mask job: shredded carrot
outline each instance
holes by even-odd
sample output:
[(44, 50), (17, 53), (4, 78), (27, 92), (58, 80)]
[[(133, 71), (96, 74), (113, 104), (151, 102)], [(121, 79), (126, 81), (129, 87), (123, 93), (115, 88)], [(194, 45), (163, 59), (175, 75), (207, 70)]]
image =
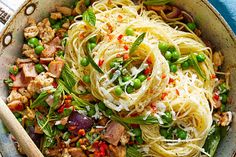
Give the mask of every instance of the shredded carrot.
[(169, 84), (175, 81), (174, 80), (173, 78), (172, 78), (169, 79)]
[(104, 61), (103, 59), (100, 59), (98, 63), (98, 66), (101, 67), (103, 65)]
[(179, 95), (180, 95), (179, 91), (180, 90), (176, 89), (176, 94)]
[(129, 59), (130, 58), (128, 53), (124, 54), (123, 57), (124, 61)]
[(124, 48), (127, 52), (129, 48), (127, 45), (124, 45)]
[(162, 74), (162, 78), (161, 76), (162, 79), (166, 78), (166, 74)]
[(162, 100), (166, 99), (164, 98), (169, 94), (167, 93), (162, 93), (161, 98)]

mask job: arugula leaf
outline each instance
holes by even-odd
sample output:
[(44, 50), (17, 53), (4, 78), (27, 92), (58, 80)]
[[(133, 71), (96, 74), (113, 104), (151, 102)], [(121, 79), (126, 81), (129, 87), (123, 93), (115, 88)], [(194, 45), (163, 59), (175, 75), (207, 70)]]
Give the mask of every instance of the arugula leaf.
[(143, 4), (148, 5), (164, 5), (171, 2), (173, 0), (147, 0), (143, 2), (145, 3)]
[(44, 91), (41, 93), (40, 94), (37, 98), (30, 106), (31, 110), (32, 109), (39, 106), (40, 105), (42, 105), (49, 95), (49, 92), (48, 91)]
[(143, 33), (139, 36), (138, 37), (134, 42), (131, 47), (129, 52), (130, 54), (134, 52), (143, 41), (146, 34), (147, 33)]
[(65, 65), (62, 71), (61, 76), (64, 81), (64, 84), (67, 89), (71, 90), (75, 85), (77, 81), (76, 82), (76, 77), (75, 75), (71, 70), (68, 64), (65, 64)]
[(205, 151), (211, 155), (211, 157), (213, 157), (216, 151), (220, 141), (221, 137), (220, 128), (219, 126), (213, 125), (210, 132), (209, 133), (205, 143), (204, 146)]
[(126, 153), (126, 157), (142, 157), (144, 156), (140, 153), (142, 152), (139, 152), (137, 147), (133, 146), (129, 146), (128, 148), (127, 146)]
[(96, 24), (96, 18), (95, 14), (91, 8), (87, 9), (83, 14), (82, 17), (84, 22), (85, 22), (93, 26), (97, 25)]
[(206, 77), (204, 73), (201, 69), (196, 58), (196, 57), (192, 52), (189, 57), (190, 60), (193, 66), (193, 67), (200, 76), (205, 80), (206, 80)]
[(124, 118), (116, 116), (112, 116), (111, 118), (115, 118), (113, 119), (127, 124), (134, 124), (147, 125), (154, 124), (158, 124), (159, 122), (157, 118), (152, 116), (147, 116), (149, 117), (144, 116), (130, 117), (126, 117)]
[(40, 127), (45, 134), (49, 137), (53, 137), (53, 131), (47, 120), (47, 118), (43, 116), (40, 112), (37, 111), (35, 114), (36, 116), (37, 122)]
[(104, 74), (104, 73), (98, 65), (96, 64), (91, 55), (92, 49), (91, 51), (90, 47), (87, 47), (87, 50), (89, 51), (85, 51), (85, 55), (87, 56), (89, 61), (95, 70), (99, 72), (100, 73)]

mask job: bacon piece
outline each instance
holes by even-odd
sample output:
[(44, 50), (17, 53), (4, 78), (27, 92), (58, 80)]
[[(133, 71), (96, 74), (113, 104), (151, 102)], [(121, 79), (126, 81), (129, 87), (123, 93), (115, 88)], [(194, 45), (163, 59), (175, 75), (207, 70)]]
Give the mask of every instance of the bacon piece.
[(12, 102), (7, 104), (7, 105), (12, 112), (16, 111), (20, 111), (24, 110), (24, 106), (22, 102), (19, 100), (14, 100), (16, 101), (12, 101)]
[(118, 123), (113, 121), (113, 122), (110, 123), (107, 128), (103, 138), (109, 143), (113, 145), (117, 146), (125, 130), (124, 126), (122, 126), (122, 125)]
[(49, 65), (49, 67), (48, 71), (54, 75), (57, 77), (55, 78), (59, 78), (61, 74), (61, 72), (64, 66), (64, 62), (61, 60), (54, 60), (56, 61), (52, 61)]
[(40, 64), (49, 64), (50, 62), (54, 60), (54, 58), (40, 58)]
[(16, 76), (16, 78), (14, 82), (13, 83), (13, 87), (27, 87), (30, 82), (30, 81), (33, 79), (28, 77), (28, 78), (25, 77), (23, 72), (19, 72)]
[(28, 64), (24, 64), (23, 67), (23, 72), (25, 77), (32, 77), (33, 78), (37, 76), (38, 75), (35, 69), (35, 67), (33, 63), (26, 63)]

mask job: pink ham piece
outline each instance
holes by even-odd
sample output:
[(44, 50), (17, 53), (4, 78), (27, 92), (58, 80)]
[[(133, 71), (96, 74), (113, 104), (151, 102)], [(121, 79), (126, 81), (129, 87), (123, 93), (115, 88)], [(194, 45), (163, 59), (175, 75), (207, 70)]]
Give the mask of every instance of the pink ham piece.
[(44, 64), (48, 65), (50, 62), (54, 60), (54, 58), (40, 58), (40, 64)]
[(108, 126), (104, 135), (103, 139), (107, 141), (109, 143), (115, 146), (117, 146), (125, 130), (124, 126), (123, 126), (119, 123), (112, 121)]
[(16, 101), (13, 101), (7, 104), (7, 105), (12, 112), (16, 111), (20, 111), (24, 110), (24, 106), (22, 102), (18, 100), (14, 100)]
[(49, 65), (49, 67), (48, 72), (53, 73), (51, 74), (55, 75), (56, 78), (59, 78), (61, 74), (61, 72), (64, 66), (64, 61), (60, 60), (56, 60), (52, 61)]
[(59, 37), (55, 37), (50, 43), (46, 44), (44, 44), (45, 49), (43, 50), (40, 56), (42, 58), (49, 58), (54, 57), (56, 50), (57, 52), (57, 47), (60, 46), (61, 41)]
[(32, 63), (27, 63), (29, 64), (24, 64), (23, 67), (23, 72), (25, 77), (32, 77), (33, 78), (37, 76), (38, 75), (35, 69), (35, 65)]
[(25, 77), (23, 72), (22, 71), (20, 72), (16, 75), (15, 80), (13, 83), (13, 87), (21, 88), (22, 87), (27, 87), (30, 82), (32, 79), (33, 78), (27, 78)]

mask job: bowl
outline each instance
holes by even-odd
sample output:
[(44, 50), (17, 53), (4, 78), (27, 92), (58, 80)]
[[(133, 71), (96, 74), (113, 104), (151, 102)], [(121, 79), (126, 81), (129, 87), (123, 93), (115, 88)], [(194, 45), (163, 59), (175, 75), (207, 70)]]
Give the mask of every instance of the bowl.
[[(224, 69), (231, 71), (230, 80), (231, 87), (230, 96), (232, 98), (232, 102), (230, 105), (230, 109), (234, 114), (236, 110), (236, 70), (233, 68), (236, 68), (236, 39), (235, 35), (222, 17), (211, 5), (207, 0), (175, 0), (173, 3), (191, 14), (202, 31), (203, 39), (209, 40), (214, 46), (216, 50), (220, 50), (224, 54), (225, 58)], [(0, 90), (1, 96), (5, 101), (8, 94), (7, 89), (3, 83), (3, 79), (8, 77), (8, 69), (9, 67), (21, 53), (21, 48), (24, 40), (23, 35), (23, 30), (27, 23), (27, 19), (30, 17), (35, 19), (39, 21), (48, 16), (50, 12), (54, 10), (56, 5), (70, 5), (67, 0), (26, 0), (17, 12), (7, 24), (5, 28), (2, 32), (0, 38), (0, 75), (1, 73)], [(217, 152), (216, 157), (232, 157), (236, 156), (236, 149), (235, 145), (236, 141), (236, 120), (234, 117), (231, 127), (226, 136), (221, 142)], [(6, 130), (0, 120), (0, 153), (5, 157), (16, 157), (20, 156), (14, 146), (14, 143)]]

